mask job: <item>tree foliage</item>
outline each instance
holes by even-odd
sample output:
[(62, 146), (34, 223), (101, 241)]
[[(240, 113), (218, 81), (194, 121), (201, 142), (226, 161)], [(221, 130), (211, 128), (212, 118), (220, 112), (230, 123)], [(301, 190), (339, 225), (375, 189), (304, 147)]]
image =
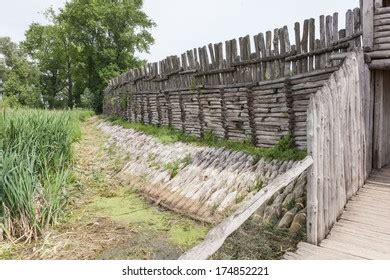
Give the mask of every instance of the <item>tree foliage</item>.
[(9, 104), (14, 105), (18, 103), (27, 106), (42, 107), (42, 103), (40, 90), (39, 73), (37, 66), (29, 60), (22, 47), (21, 48), (8, 37), (0, 37), (0, 77), (2, 93), (3, 97)]
[(40, 73), (39, 83), (42, 90), (42, 99), (49, 108), (90, 106), (100, 113), (102, 106), (102, 93), (109, 79), (131, 68), (139, 66), (144, 62), (137, 58), (136, 53), (147, 51), (154, 40), (149, 31), (154, 25), (153, 21), (142, 11), (143, 0), (73, 0), (68, 2), (57, 12), (50, 8), (46, 14), (50, 23), (46, 25), (32, 23), (26, 33), (26, 38), (22, 45), (32, 59), (38, 66)]

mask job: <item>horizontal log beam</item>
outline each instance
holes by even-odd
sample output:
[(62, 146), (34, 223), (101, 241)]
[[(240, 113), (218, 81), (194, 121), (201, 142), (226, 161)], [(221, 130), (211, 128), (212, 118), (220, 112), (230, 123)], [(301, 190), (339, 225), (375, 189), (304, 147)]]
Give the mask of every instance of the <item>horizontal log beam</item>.
[(390, 7), (382, 7), (384, 8), (379, 8), (375, 9), (375, 15), (381, 15), (390, 13)]
[(374, 60), (369, 64), (369, 68), (373, 70), (389, 70), (390, 68), (390, 59), (377, 59), (379, 60)]
[(309, 57), (315, 55), (319, 55), (323, 54), (337, 50), (342, 49), (347, 49), (351, 46), (350, 45), (349, 43), (344, 43), (340, 44), (322, 49), (317, 50), (310, 52), (297, 55), (286, 59), (287, 62), (292, 61), (294, 61)]

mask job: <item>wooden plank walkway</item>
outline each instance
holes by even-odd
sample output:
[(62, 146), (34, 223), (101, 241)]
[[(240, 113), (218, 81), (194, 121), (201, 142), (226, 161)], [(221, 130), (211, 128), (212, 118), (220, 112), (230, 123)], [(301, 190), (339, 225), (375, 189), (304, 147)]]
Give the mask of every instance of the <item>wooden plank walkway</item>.
[(321, 242), (319, 246), (315, 246), (308, 243), (302, 242), (298, 245), (298, 250), (294, 253), (288, 253), (283, 257), (288, 260), (352, 260), (365, 259), (390, 260), (390, 165), (380, 170), (374, 170), (367, 181), (365, 186), (348, 203), (345, 210), (336, 224), (335, 224), (327, 238)]

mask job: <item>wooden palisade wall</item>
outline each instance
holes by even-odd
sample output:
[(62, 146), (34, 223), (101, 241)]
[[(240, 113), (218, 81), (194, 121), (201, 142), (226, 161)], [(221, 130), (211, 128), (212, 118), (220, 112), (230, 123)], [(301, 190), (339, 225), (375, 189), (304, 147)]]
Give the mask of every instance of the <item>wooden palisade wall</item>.
[(359, 52), (348, 56), (340, 70), (334, 73), (321, 90), (310, 98), (308, 114), (308, 149), (313, 158), (313, 166), (309, 174), (307, 226), (308, 241), (316, 245), (324, 239), (343, 210), (347, 202), (364, 184), (371, 170), (371, 149), (373, 98), (371, 89), (370, 74), (368, 68), (364, 63), (363, 54)]
[[(218, 43), (187, 51), (180, 56), (171, 56), (157, 63), (150, 63), (139, 69), (133, 69), (112, 80), (104, 93), (104, 114), (109, 115), (117, 115), (132, 121), (158, 125), (167, 125), (186, 132), (201, 136), (208, 131), (214, 132), (217, 136), (239, 141), (249, 141), (258, 146), (267, 147), (274, 146), (285, 134), (291, 134), (300, 148), (306, 148), (306, 112), (310, 97), (321, 88), (330, 75), (340, 67), (342, 53), (361, 47), (361, 25), (360, 8), (346, 12), (346, 29), (339, 29), (337, 12), (331, 16), (321, 16), (318, 23), (313, 19), (305, 20), (303, 24), (295, 23), (294, 35), (291, 39), (287, 26), (254, 36), (252, 44), (250, 36)], [(316, 33), (320, 34), (320, 38), (316, 38)]]

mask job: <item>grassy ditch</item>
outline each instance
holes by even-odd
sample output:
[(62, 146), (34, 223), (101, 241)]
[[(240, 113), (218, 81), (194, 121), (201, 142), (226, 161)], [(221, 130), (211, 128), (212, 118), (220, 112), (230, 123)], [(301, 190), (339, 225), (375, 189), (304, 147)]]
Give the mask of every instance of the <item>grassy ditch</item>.
[(291, 233), (286, 229), (278, 229), (275, 225), (263, 223), (251, 218), (246, 222), (234, 233), (227, 239), (222, 247), (213, 255), (211, 259), (218, 260), (280, 260), (286, 252), (295, 251), (298, 243), (305, 239), (305, 233), (302, 231), (298, 233)]
[(94, 116), (81, 124), (82, 138), (74, 144), (74, 153), (73, 166), (75, 182), (69, 192), (65, 218), (60, 220), (58, 225), (46, 229), (38, 240), (29, 244), (18, 244), (14, 246), (9, 242), (0, 242), (0, 259), (75, 259), (79, 260), (104, 259), (176, 259), (187, 250), (202, 240), (209, 230), (208, 225), (194, 221), (186, 217), (171, 211), (165, 210), (145, 199), (140, 190), (148, 183), (144, 178), (136, 178), (120, 172), (129, 160), (129, 155), (116, 146), (107, 145), (108, 137), (95, 127), (100, 121)]
[(79, 123), (93, 113), (82, 111), (51, 111), (20, 109), (16, 110), (6, 109), (0, 114), (0, 225), (7, 238), (14, 241), (29, 241), (37, 238), (47, 226), (55, 224), (62, 215), (67, 199), (67, 186), (74, 180), (71, 170), (72, 152), (72, 144), (80, 138), (81, 134)]
[(221, 147), (231, 150), (238, 151), (253, 155), (257, 159), (264, 158), (282, 160), (303, 160), (307, 154), (306, 151), (303, 151), (296, 148), (293, 138), (289, 135), (281, 139), (278, 144), (271, 148), (264, 148), (256, 147), (250, 143), (246, 142), (240, 142), (223, 139), (216, 137), (213, 133), (209, 132), (202, 138), (197, 137), (183, 132), (170, 127), (159, 127), (152, 125), (148, 125), (140, 123), (131, 123), (121, 118), (113, 117), (106, 117), (105, 120), (128, 129), (133, 129), (154, 137), (161, 142), (166, 144), (178, 142), (188, 143), (202, 146)]

